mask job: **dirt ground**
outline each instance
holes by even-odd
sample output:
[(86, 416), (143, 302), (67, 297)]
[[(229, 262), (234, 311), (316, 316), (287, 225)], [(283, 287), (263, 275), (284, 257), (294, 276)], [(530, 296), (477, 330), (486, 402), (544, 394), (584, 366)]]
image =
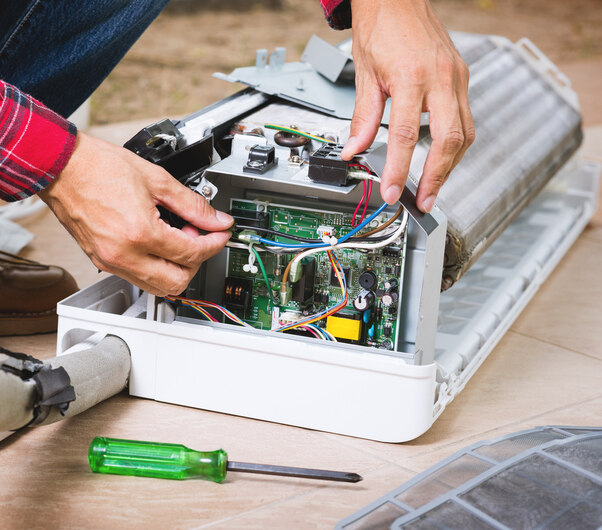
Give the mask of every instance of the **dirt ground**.
[[(253, 1), (177, 0), (156, 20), (92, 97), (92, 124), (98, 124), (150, 117), (170, 117), (190, 113), (241, 88), (212, 78), (211, 73), (218, 71), (229, 73), (235, 67), (253, 64), (256, 48), (272, 50), (277, 46), (286, 46), (288, 60), (297, 60), (311, 34), (316, 34), (334, 44), (351, 35), (349, 31), (337, 32), (330, 29), (324, 20), (318, 0), (275, 0)], [(556, 63), (565, 64), (602, 57), (602, 0), (432, 0), (435, 9), (448, 29), (503, 35), (513, 40), (527, 36)]]

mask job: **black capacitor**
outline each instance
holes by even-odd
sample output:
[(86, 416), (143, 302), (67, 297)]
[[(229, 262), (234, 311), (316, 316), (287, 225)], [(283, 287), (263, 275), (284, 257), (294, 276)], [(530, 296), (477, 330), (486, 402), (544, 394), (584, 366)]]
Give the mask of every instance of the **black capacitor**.
[(367, 290), (372, 290), (377, 284), (377, 276), (373, 271), (369, 270), (364, 270), (366, 271), (362, 272), (359, 278), (359, 283), (361, 287)]
[(376, 300), (375, 294), (371, 291), (363, 290), (353, 301), (353, 305), (356, 310), (360, 312), (366, 311), (371, 308), (374, 304)]
[(398, 294), (397, 290), (390, 290), (392, 291), (387, 291), (382, 297), (382, 304), (387, 307), (395, 306), (398, 299)]
[(385, 290), (390, 291), (398, 288), (398, 280), (394, 278), (390, 278), (392, 279), (389, 279), (384, 282), (384, 286)]

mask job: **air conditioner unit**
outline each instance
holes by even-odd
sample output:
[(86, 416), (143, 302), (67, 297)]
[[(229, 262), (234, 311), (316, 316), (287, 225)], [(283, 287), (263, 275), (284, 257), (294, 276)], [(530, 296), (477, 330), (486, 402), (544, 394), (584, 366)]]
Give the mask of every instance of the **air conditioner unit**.
[[(442, 189), (432, 213), (423, 215), (415, 206), (415, 193), (431, 139), (424, 125), (412, 161), (408, 184), (398, 205), (382, 205), (377, 184), (385, 163), (388, 113), (373, 146), (350, 163), (340, 160), (340, 149), (347, 139), (354, 98), (353, 69), (348, 42), (334, 48), (313, 36), (300, 62), (286, 63), (284, 49), (258, 51), (256, 64), (219, 77), (250, 85), (244, 90), (176, 122), (167, 120), (145, 127), (125, 146), (168, 170), (174, 177), (205, 196), (216, 209), (228, 211), (236, 218), (235, 234), (228, 247), (204, 264), (181, 298), (170, 302), (148, 295), (119, 277), (108, 277), (59, 303), (58, 355), (95, 332), (117, 335), (128, 344), (133, 362), (129, 386), (131, 395), (215, 411), (388, 442), (408, 441), (424, 433), (471, 377), (584, 228), (596, 208), (599, 167), (580, 159), (581, 121), (575, 94), (564, 76), (526, 38), (515, 44), (498, 37), (455, 33), (454, 39), (471, 72), (469, 96), (478, 138)], [(182, 221), (163, 210), (164, 220), (176, 225)]]

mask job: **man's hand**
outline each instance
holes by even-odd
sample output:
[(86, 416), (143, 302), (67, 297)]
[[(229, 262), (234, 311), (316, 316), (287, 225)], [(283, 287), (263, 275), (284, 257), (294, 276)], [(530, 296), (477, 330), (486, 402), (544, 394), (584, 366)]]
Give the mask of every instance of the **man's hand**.
[(383, 199), (390, 205), (399, 199), (409, 171), (411, 157), (419, 136), (420, 111), (429, 111), (432, 143), (424, 168), (417, 195), (417, 205), (424, 212), (430, 211), (441, 186), (474, 140), (474, 127), (467, 96), (469, 75), (467, 66), (461, 58), (444, 28), (433, 12), (427, 0), (351, 0), (353, 25), (353, 53), (356, 75), (356, 102), (350, 137), (342, 155), (346, 160), (371, 146), (380, 125), (386, 100), (392, 98), (387, 159), (382, 177), (381, 192)]
[[(234, 220), (227, 214), (214, 210), (203, 197), (182, 185), (161, 168), (122, 148), (78, 132), (76, 148), (68, 164), (54, 182), (39, 194), (98, 268), (118, 275), (152, 294), (163, 295), (176, 295), (184, 290), (204, 260), (218, 253), (226, 244), (230, 236), (227, 230)], [(170, 226), (160, 219), (156, 205), (162, 205), (192, 224), (180, 230)], [(212, 232), (201, 236), (195, 227)]]

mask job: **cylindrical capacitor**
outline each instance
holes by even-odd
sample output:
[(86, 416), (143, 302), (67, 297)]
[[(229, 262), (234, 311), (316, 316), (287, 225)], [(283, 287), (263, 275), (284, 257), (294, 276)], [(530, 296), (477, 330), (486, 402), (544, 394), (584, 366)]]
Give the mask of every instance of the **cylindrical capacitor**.
[(398, 286), (398, 281), (396, 278), (393, 278), (389, 279), (384, 282), (384, 286), (385, 290), (389, 291), (397, 288)]
[(363, 290), (353, 301), (353, 305), (356, 310), (361, 312), (365, 311), (373, 306), (376, 300), (375, 294), (371, 291)]
[(390, 290), (392, 291), (388, 291), (383, 295), (382, 300), (382, 304), (387, 307), (389, 307), (394, 306), (397, 302), (398, 298), (398, 294), (397, 290)]

